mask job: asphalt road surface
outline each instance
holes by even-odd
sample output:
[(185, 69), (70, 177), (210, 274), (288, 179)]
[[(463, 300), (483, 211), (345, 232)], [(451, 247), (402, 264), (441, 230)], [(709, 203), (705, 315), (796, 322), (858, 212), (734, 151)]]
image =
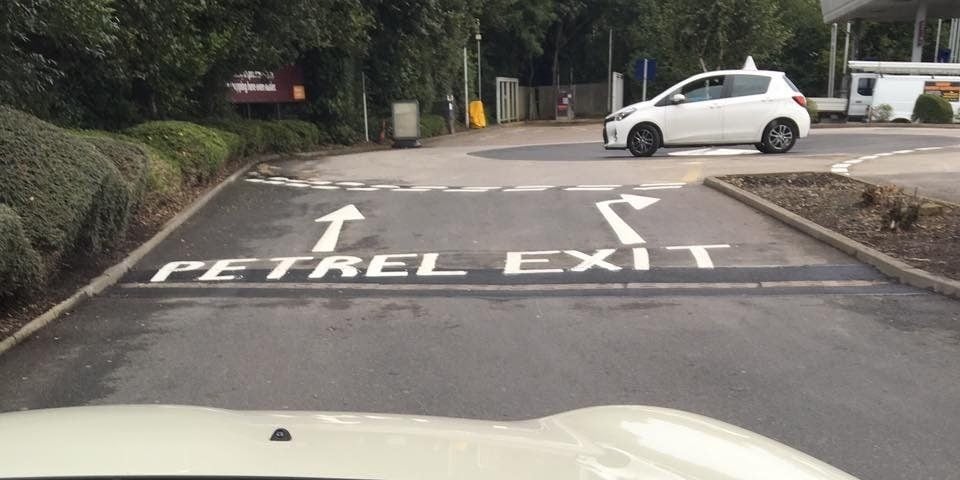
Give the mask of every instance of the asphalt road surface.
[[(179, 403), (231, 408), (370, 411), (506, 419), (536, 417), (585, 406), (608, 404), (647, 404), (690, 410), (749, 428), (800, 449), (865, 479), (960, 478), (960, 302), (897, 284), (855, 260), (688, 179), (690, 159), (724, 169), (723, 156), (664, 157), (661, 170), (600, 170), (551, 156), (586, 157), (586, 137), (568, 129), (525, 129), (526, 141), (548, 146), (523, 146), (503, 128), (504, 141), (477, 148), (475, 136), (448, 139), (421, 150), (287, 161), (234, 183), (162, 243), (114, 287), (0, 357), (0, 410), (115, 403)], [(860, 156), (884, 149), (957, 145), (957, 137), (903, 134), (882, 140), (832, 134), (826, 145), (805, 144), (809, 150)], [(798, 149), (796, 160), (826, 167), (836, 158), (804, 157)], [(456, 173), (429, 166), (462, 161)], [(560, 139), (576, 142), (563, 148), (551, 147)], [(741, 158), (735, 169), (752, 168)], [(523, 167), (512, 176), (511, 161)]]

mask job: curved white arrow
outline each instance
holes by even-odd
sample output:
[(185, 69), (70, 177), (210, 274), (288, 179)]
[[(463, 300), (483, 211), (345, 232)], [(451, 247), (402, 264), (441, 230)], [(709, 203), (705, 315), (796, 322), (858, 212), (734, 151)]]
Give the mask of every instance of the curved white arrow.
[(601, 213), (621, 242), (626, 245), (635, 244), (641, 244), (645, 243), (644, 239), (635, 231), (621, 218), (617, 215), (611, 207), (611, 205), (619, 203), (626, 203), (636, 210), (640, 210), (660, 201), (656, 198), (626, 194), (621, 194), (621, 199), (604, 201), (596, 203), (597, 208)]
[(313, 248), (312, 252), (333, 252), (338, 241), (339, 235), (345, 222), (349, 221), (364, 220), (365, 218), (357, 208), (352, 203), (315, 220), (315, 222), (329, 222), (330, 224), (327, 229)]

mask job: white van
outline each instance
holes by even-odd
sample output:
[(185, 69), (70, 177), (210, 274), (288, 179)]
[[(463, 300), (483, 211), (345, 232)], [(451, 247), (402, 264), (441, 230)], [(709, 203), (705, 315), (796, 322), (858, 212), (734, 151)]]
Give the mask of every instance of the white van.
[(864, 73), (852, 73), (850, 94), (847, 115), (848, 120), (860, 120), (867, 116), (868, 108), (886, 104), (892, 107), (891, 121), (910, 121), (917, 97), (924, 93), (938, 93), (950, 102), (956, 113), (960, 107), (960, 76), (928, 75), (907, 75)]

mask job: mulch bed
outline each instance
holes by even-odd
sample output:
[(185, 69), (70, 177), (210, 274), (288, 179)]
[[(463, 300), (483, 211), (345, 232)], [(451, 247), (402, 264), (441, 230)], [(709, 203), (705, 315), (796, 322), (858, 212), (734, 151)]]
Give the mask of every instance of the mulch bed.
[[(864, 203), (863, 192), (869, 187), (866, 183), (842, 176), (826, 173), (783, 173), (785, 174), (740, 175), (720, 177), (725, 181), (759, 196), (818, 224), (901, 260), (915, 267), (960, 281), (960, 208), (952, 208), (946, 203), (947, 208), (939, 215), (921, 216), (911, 228), (895, 231), (884, 228), (887, 223), (883, 218), (891, 208)], [(908, 196), (913, 192), (905, 192)]]
[(125, 236), (112, 250), (94, 258), (82, 258), (64, 262), (60, 272), (56, 273), (54, 281), (45, 287), (42, 293), (29, 299), (14, 299), (0, 303), (0, 340), (9, 336), (34, 318), (72, 295), (108, 268), (118, 263), (130, 253), (158, 232), (167, 221), (189, 205), (209, 189), (218, 184), (244, 164), (240, 162), (232, 162), (207, 184), (184, 189), (183, 195), (175, 201), (154, 209), (142, 209), (131, 219)]

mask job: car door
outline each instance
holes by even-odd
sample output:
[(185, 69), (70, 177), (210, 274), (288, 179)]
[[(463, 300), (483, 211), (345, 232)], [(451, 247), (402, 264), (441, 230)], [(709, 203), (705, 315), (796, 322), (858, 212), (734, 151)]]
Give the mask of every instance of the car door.
[(720, 109), (723, 120), (723, 143), (755, 143), (759, 141), (764, 127), (770, 121), (777, 107), (775, 100), (769, 93), (771, 77), (762, 75), (744, 74), (736, 74), (727, 76), (728, 95), (720, 103)]
[[(698, 79), (684, 84), (677, 90), (666, 96), (662, 102), (665, 109), (664, 118), (664, 144), (669, 145), (692, 145), (718, 143), (722, 142), (722, 118), (718, 101), (723, 98), (725, 75), (716, 75)], [(677, 93), (683, 94), (686, 98), (685, 102), (677, 104), (672, 103), (670, 98)]]

